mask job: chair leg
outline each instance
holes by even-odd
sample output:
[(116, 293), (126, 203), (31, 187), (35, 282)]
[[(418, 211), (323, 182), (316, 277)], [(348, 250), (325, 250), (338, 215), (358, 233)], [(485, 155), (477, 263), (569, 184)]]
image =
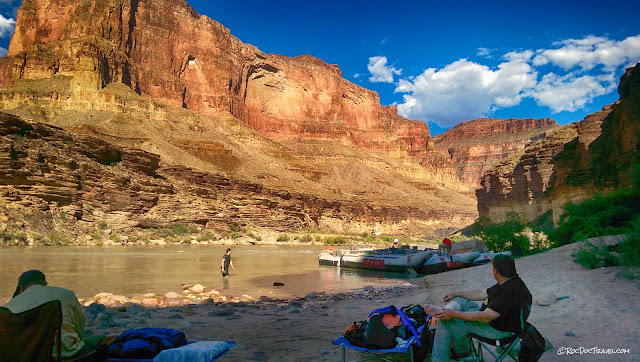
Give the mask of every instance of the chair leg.
[(473, 338), (469, 338), (469, 342), (471, 346), (471, 352), (475, 361), (484, 361), (482, 348), (479, 342), (477, 345), (477, 348), (475, 342)]

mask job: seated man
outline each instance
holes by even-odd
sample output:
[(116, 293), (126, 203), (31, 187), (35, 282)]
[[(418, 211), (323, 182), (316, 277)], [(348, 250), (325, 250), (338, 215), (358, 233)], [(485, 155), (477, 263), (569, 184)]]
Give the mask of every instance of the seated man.
[(34, 308), (52, 300), (57, 300), (61, 302), (62, 314), (61, 339), (61, 356), (64, 358), (82, 356), (91, 352), (97, 346), (104, 336), (95, 336), (90, 338), (84, 339), (84, 333), (85, 319), (82, 308), (74, 292), (70, 290), (58, 287), (48, 286), (44, 275), (41, 271), (35, 270), (31, 270), (22, 274), (19, 278), (16, 290), (12, 299), (3, 306), (15, 314), (23, 312)]
[[(494, 257), (492, 273), (498, 283), (487, 289), (449, 293), (444, 296), (443, 300), (450, 303), (443, 309), (432, 306), (425, 306), (426, 312), (438, 318), (438, 324), (435, 335), (431, 361), (448, 361), (452, 342), (455, 340), (456, 350), (461, 346), (468, 351), (468, 344), (467, 333), (473, 333), (490, 339), (499, 339), (510, 337), (512, 332), (521, 332), (520, 312), (523, 306), (531, 306), (532, 297), (527, 287), (517, 274), (513, 257), (498, 254)], [(479, 308), (473, 300), (484, 300), (483, 306)]]

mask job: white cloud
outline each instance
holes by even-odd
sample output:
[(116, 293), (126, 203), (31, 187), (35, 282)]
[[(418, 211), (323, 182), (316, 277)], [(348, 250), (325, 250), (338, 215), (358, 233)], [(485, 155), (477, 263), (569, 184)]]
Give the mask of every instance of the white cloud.
[(12, 35), (15, 29), (15, 20), (12, 18), (7, 19), (7, 18), (0, 14), (0, 38), (2, 38), (8, 35)]
[(367, 67), (371, 75), (368, 81), (375, 83), (381, 82), (390, 83), (394, 83), (394, 75), (402, 75), (402, 69), (397, 69), (392, 66), (387, 66), (387, 58), (383, 56), (375, 56), (369, 58), (369, 63)]
[[(398, 113), (408, 118), (434, 122), (444, 127), (452, 126), (458, 122), (490, 115), (497, 109), (518, 105), (525, 98), (533, 99), (539, 105), (549, 107), (553, 113), (564, 111), (574, 112), (585, 107), (596, 97), (613, 92), (617, 86), (622, 69), (640, 63), (640, 35), (617, 41), (602, 37), (589, 36), (582, 39), (570, 39), (555, 43), (553, 49), (522, 50), (506, 53), (501, 57), (502, 63), (493, 68), (464, 59), (452, 63), (440, 69), (430, 68), (415, 78), (407, 77), (397, 81), (395, 92), (403, 94), (404, 101), (398, 104)], [(477, 55), (490, 54), (490, 49), (480, 48)], [(392, 81), (394, 73), (388, 73), (384, 81)], [(386, 69), (386, 58), (380, 57), (382, 62), (381, 69)], [(552, 73), (552, 66), (559, 67), (561, 71)], [(375, 63), (371, 57), (369, 66)]]
[(478, 56), (490, 58), (491, 50), (491, 49), (480, 47), (478, 50), (476, 55)]
[(355, 73), (353, 76), (353, 78), (358, 78), (362, 76), (363, 75), (359, 73)]
[(540, 105), (548, 106), (555, 113), (563, 111), (574, 112), (584, 107), (594, 98), (612, 91), (615, 87), (615, 83), (610, 79), (606, 79), (603, 85), (602, 78), (588, 75), (578, 76), (572, 73), (562, 76), (557, 75), (554, 73), (549, 73), (543, 76), (532, 96)]
[(391, 38), (387, 37), (385, 38), (378, 43), (381, 45), (385, 45), (390, 39)]
[(601, 37), (589, 36), (583, 39), (570, 39), (554, 44), (561, 47), (555, 49), (539, 50), (532, 63), (536, 66), (550, 64), (558, 66), (567, 71), (575, 67), (579, 67), (583, 71), (589, 71), (598, 66), (602, 66), (607, 71), (613, 70), (629, 62), (634, 59), (640, 59), (640, 35), (632, 37), (629, 37), (621, 41), (616, 41)]
[(481, 117), (498, 108), (513, 106), (519, 103), (524, 95), (534, 90), (537, 74), (529, 64), (518, 60), (503, 62), (495, 71), (489, 67), (462, 59), (451, 64), (440, 70), (432, 68), (428, 69), (412, 81), (401, 79), (396, 88), (396, 92), (407, 93), (403, 97), (405, 102), (398, 105), (398, 110), (401, 115), (412, 119), (431, 120), (444, 127), (452, 126), (461, 121)]

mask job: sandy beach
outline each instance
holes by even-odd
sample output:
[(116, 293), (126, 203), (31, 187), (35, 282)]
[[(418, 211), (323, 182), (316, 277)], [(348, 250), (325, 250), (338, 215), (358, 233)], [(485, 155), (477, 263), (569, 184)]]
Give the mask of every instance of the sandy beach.
[[(221, 303), (154, 308), (134, 308), (106, 311), (105, 315), (119, 327), (104, 328), (107, 324), (98, 320), (89, 323), (88, 329), (95, 333), (117, 334), (129, 328), (150, 327), (174, 328), (185, 332), (188, 340), (232, 340), (237, 344), (223, 359), (237, 361), (334, 361), (342, 359), (341, 349), (332, 345), (331, 341), (339, 337), (350, 322), (365, 319), (371, 310), (392, 304), (398, 306), (419, 303), (441, 304), (441, 298), (447, 291), (486, 288), (494, 283), (489, 264), (417, 278), (395, 286), (380, 288), (368, 288), (350, 293), (327, 294), (319, 293), (291, 300), (271, 300), (263, 298), (254, 302)], [(529, 321), (553, 344), (553, 348), (544, 354), (542, 360), (592, 361), (613, 360), (640, 360), (640, 290), (637, 283), (620, 277), (621, 267), (611, 267), (589, 270), (573, 262), (571, 255), (579, 247), (574, 244), (515, 260), (518, 272), (533, 294), (534, 303)], [(627, 349), (630, 353), (618, 354), (594, 354), (592, 347), (603, 349)], [(581, 346), (584, 353), (567, 355), (567, 347), (579, 353)], [(356, 359), (357, 353), (347, 351), (347, 358)], [(555, 297), (569, 297), (556, 301)]]

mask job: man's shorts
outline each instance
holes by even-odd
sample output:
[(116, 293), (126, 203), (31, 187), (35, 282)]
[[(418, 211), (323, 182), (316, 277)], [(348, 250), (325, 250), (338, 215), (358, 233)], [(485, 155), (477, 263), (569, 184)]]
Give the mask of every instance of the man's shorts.
[(229, 275), (229, 274), (228, 270), (221, 270), (222, 277), (230, 276)]

